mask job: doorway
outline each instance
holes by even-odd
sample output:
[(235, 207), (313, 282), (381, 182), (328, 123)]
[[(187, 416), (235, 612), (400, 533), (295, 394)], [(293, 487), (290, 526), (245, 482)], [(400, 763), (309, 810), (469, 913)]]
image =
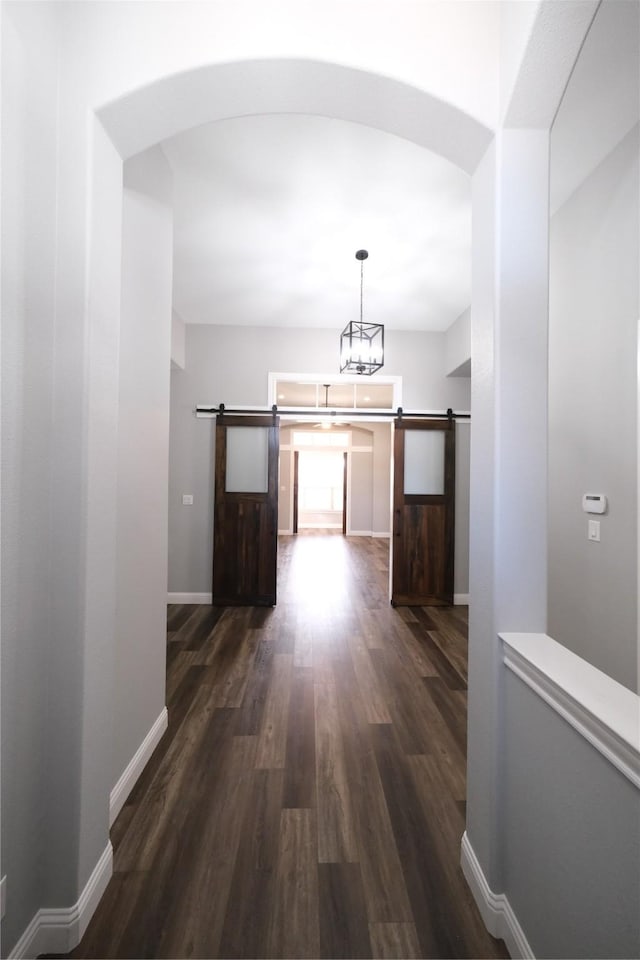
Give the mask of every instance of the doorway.
[(296, 450), (294, 454), (294, 471), (293, 500), (294, 534), (304, 529), (321, 529), (341, 530), (342, 534), (346, 533), (347, 452), (334, 449), (318, 449), (316, 450)]
[(278, 519), (278, 532), (282, 535), (294, 535), (300, 530), (324, 529), (349, 536), (371, 536), (389, 538), (391, 482), (390, 468), (391, 452), (391, 423), (344, 423), (330, 429), (317, 425), (296, 422), (282, 425), (280, 440)]

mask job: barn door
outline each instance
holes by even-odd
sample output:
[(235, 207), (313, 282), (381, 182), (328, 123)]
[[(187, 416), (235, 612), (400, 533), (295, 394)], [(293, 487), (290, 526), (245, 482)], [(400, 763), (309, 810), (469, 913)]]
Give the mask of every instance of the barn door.
[(213, 577), (213, 604), (222, 606), (237, 605), (276, 605), (277, 523), (279, 424), (274, 416), (228, 416), (217, 416), (216, 430)]
[(421, 420), (397, 419), (395, 423), (394, 444), (394, 501), (392, 549), (392, 605), (447, 605), (453, 603), (454, 546), (455, 430), (454, 420)]

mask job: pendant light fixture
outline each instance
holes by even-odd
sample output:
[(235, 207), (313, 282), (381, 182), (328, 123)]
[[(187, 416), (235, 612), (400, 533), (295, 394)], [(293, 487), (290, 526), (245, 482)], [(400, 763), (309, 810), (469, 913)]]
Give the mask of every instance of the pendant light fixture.
[(329, 415), (329, 402), (328, 404), (329, 392), (332, 384), (322, 383), (325, 392), (324, 405), (324, 410), (326, 415), (322, 416), (318, 423), (316, 423), (314, 427), (325, 430), (331, 430), (332, 427), (336, 426), (340, 427), (345, 425), (345, 420), (341, 419), (336, 419), (336, 409), (332, 410)]
[(384, 326), (380, 324), (365, 323), (363, 319), (363, 264), (369, 255), (367, 250), (358, 250), (355, 255), (356, 259), (360, 261), (360, 321), (350, 321), (342, 332), (340, 340), (340, 373), (353, 373), (371, 375), (382, 367), (384, 362)]

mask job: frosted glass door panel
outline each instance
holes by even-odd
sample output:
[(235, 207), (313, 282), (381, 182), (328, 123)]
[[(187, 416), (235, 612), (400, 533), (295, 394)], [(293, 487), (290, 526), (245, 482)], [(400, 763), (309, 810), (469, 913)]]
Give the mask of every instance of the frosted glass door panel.
[(230, 493), (266, 493), (268, 489), (268, 445), (269, 427), (237, 427), (229, 426), (226, 431), (227, 447), (226, 479), (225, 490)]
[(405, 430), (404, 445), (404, 495), (444, 495), (444, 468), (445, 432), (440, 430)]

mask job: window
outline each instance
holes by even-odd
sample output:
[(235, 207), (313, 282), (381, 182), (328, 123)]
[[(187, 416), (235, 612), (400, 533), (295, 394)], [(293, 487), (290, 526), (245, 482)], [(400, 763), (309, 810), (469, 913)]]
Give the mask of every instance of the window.
[(394, 383), (382, 383), (360, 382), (356, 383), (344, 382), (322, 383), (275, 380), (275, 401), (279, 407), (303, 407), (339, 409), (394, 409)]

